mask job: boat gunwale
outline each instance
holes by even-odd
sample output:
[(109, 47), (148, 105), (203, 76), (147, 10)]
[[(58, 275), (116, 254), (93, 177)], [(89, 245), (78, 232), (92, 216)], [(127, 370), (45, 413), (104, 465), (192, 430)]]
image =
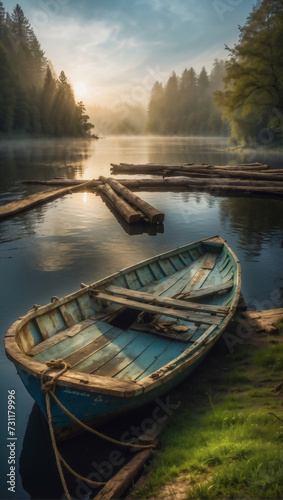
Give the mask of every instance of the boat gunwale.
[[(31, 359), (29, 355), (24, 353), (17, 344), (16, 337), (22, 326), (32, 319), (44, 313), (52, 310), (84, 294), (95, 285), (96, 288), (105, 284), (127, 273), (159, 259), (171, 256), (203, 243), (209, 243), (218, 246), (222, 243), (235, 261), (237, 274), (234, 278), (234, 285), (236, 289), (233, 296), (233, 301), (228, 314), (223, 319), (222, 323), (217, 327), (214, 335), (208, 339), (204, 337), (201, 343), (197, 346), (198, 350), (194, 354), (190, 355), (195, 344), (184, 351), (179, 357), (165, 365), (161, 369), (156, 370), (157, 378), (152, 377), (153, 373), (138, 382), (116, 377), (117, 378), (88, 374), (70, 369), (57, 380), (57, 385), (80, 389), (85, 392), (93, 392), (122, 397), (133, 397), (153, 389), (175, 377), (187, 367), (209, 350), (222, 334), (233, 315), (236, 309), (240, 294), (241, 282), (241, 267), (238, 259), (225, 240), (219, 236), (212, 236), (174, 249), (155, 256), (123, 269), (79, 290), (60, 299), (30, 311), (16, 320), (7, 331), (4, 340), (7, 357), (17, 366), (36, 378), (40, 378), (42, 373), (46, 368), (46, 364)], [(48, 379), (58, 372), (56, 370), (49, 372)], [(178, 366), (172, 365), (178, 360)]]

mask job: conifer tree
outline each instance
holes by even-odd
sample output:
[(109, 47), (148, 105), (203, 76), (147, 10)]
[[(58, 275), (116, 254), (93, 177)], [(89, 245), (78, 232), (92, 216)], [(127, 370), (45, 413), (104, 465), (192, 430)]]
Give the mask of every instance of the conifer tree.
[(163, 85), (157, 81), (154, 85), (151, 94), (148, 110), (148, 114), (147, 131), (153, 133), (161, 133), (161, 122), (163, 118), (163, 112), (164, 92)]

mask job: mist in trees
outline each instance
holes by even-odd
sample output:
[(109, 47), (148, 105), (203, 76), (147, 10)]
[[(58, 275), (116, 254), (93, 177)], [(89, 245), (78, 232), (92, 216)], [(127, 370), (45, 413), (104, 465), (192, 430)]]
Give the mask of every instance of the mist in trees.
[(226, 64), (225, 88), (215, 93), (216, 103), (230, 123), (232, 131), (232, 139), (237, 142), (254, 145), (252, 146), (283, 142), (283, 4), (283, 0), (263, 0), (257, 2), (243, 27), (239, 27), (240, 34), (238, 43), (232, 48), (226, 47), (230, 56)]
[(215, 59), (213, 67), (209, 76), (204, 66), (198, 76), (193, 68), (185, 69), (179, 78), (174, 71), (164, 87), (159, 81), (155, 83), (152, 90), (148, 110), (147, 132), (165, 135), (173, 134), (190, 135), (217, 135), (222, 136), (229, 135), (229, 125), (221, 118), (221, 113), (216, 107), (214, 101), (214, 92), (223, 88), (223, 78), (225, 74), (225, 65), (224, 61)]
[(93, 126), (88, 120), (83, 102), (76, 103), (72, 88), (64, 72), (60, 72), (58, 80), (51, 70), (45, 55), (29, 21), (25, 16), (21, 7), (17, 4), (11, 15), (6, 13), (2, 2), (0, 0), (0, 133), (4, 134), (9, 133), (27, 133), (31, 135), (37, 135), (42, 134), (55, 137), (72, 136), (76, 137), (90, 135), (90, 130)]

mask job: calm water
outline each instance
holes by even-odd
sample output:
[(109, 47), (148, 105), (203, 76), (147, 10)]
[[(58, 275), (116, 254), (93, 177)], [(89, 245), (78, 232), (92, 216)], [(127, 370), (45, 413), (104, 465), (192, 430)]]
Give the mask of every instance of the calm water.
[[(237, 197), (216, 197), (203, 193), (179, 193), (143, 192), (141, 197), (166, 214), (163, 230), (156, 234), (144, 232), (140, 226), (132, 234), (114, 217), (100, 197), (90, 193), (75, 193), (54, 201), (7, 221), (0, 222), (1, 332), (2, 338), (11, 323), (36, 304), (46, 304), (53, 295), (62, 296), (79, 288), (81, 282), (90, 283), (97, 279), (150, 256), (207, 236), (219, 234), (226, 239), (241, 261), (243, 274), (242, 294), (249, 306), (257, 309), (278, 307), (282, 305), (280, 290), (283, 286), (283, 230), (282, 201), (267, 199), (249, 199)], [(282, 166), (282, 155), (276, 154), (260, 155), (255, 152), (237, 153), (227, 151), (225, 140), (193, 138), (112, 137), (97, 141), (14, 141), (0, 142), (0, 205), (45, 188), (20, 183), (25, 179), (48, 179), (59, 177), (90, 179), (110, 174), (110, 163), (183, 162), (230, 164), (259, 161), (268, 162), (273, 168)], [(33, 412), (28, 423), (33, 403), (23, 387), (12, 364), (7, 360), (1, 342), (1, 403), (0, 407), (1, 445), (1, 498), (55, 498), (60, 494), (49, 448), (43, 459), (40, 449), (40, 428), (36, 435), (37, 416)], [(17, 458), (21, 463), (17, 467), (16, 495), (7, 491), (7, 390), (16, 389), (17, 417)], [(34, 466), (49, 466), (48, 484), (54, 483), (54, 488), (41, 487)]]

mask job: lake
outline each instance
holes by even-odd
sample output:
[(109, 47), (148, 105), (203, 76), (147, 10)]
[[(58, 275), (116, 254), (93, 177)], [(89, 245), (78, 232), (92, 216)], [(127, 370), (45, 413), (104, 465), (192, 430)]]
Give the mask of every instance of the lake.
[[(9, 325), (36, 304), (46, 304), (54, 294), (59, 297), (78, 289), (81, 282), (89, 283), (148, 257), (202, 238), (218, 234), (225, 238), (240, 260), (242, 267), (242, 295), (249, 307), (256, 309), (282, 307), (283, 267), (283, 230), (282, 201), (276, 199), (212, 196), (206, 193), (170, 192), (141, 192), (140, 196), (165, 214), (164, 227), (159, 231), (143, 232), (142, 227), (129, 231), (121, 224), (97, 194), (81, 192), (70, 194), (0, 223), (1, 329), (2, 339)], [(47, 187), (23, 184), (22, 180), (38, 179), (43, 180), (58, 177), (89, 179), (110, 174), (110, 163), (155, 163), (187, 162), (221, 164), (249, 163), (257, 161), (266, 162), (273, 168), (282, 166), (282, 153), (247, 151), (238, 152), (227, 149), (227, 140), (218, 138), (150, 137), (111, 137), (99, 140), (66, 140), (0, 141), (0, 204), (7, 203)], [(27, 442), (36, 444), (36, 440), (28, 440), (32, 427), (28, 418), (34, 419), (33, 401), (25, 390), (12, 363), (7, 361), (1, 341), (1, 394), (0, 419), (2, 444), (1, 449), (1, 471), (1, 498), (47, 498), (47, 494), (35, 480), (33, 469), (36, 460), (46, 465), (48, 452), (44, 459), (31, 451)], [(16, 445), (17, 469), (16, 494), (7, 491), (8, 454), (7, 441), (7, 390), (16, 390)], [(30, 468), (25, 466), (22, 456), (34, 457)], [(48, 477), (57, 484), (56, 471), (51, 470)], [(58, 486), (48, 493), (49, 498), (56, 498)], [(127, 177), (121, 174), (117, 179)]]

